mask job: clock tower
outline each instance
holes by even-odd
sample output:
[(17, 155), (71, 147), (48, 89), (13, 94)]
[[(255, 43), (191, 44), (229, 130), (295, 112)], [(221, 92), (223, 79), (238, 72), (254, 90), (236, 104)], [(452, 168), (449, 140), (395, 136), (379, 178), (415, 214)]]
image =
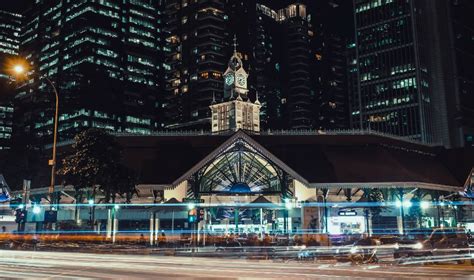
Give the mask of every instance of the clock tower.
[(245, 99), (247, 98), (248, 92), (247, 84), (248, 74), (243, 67), (243, 63), (237, 51), (236, 46), (236, 39), (234, 36), (234, 52), (232, 56), (229, 61), (227, 70), (223, 73), (224, 81), (224, 98), (238, 98), (240, 95), (240, 98)]
[(236, 48), (236, 38), (234, 38), (234, 52), (228, 63), (228, 67), (223, 76), (224, 80), (224, 100), (220, 103), (216, 103), (215, 98), (210, 108), (212, 117), (211, 122), (212, 132), (216, 133), (232, 131), (236, 131), (240, 129), (255, 132), (260, 132), (260, 111), (261, 105), (257, 97), (254, 103), (248, 98), (248, 88), (247, 83), (248, 75), (244, 68)]

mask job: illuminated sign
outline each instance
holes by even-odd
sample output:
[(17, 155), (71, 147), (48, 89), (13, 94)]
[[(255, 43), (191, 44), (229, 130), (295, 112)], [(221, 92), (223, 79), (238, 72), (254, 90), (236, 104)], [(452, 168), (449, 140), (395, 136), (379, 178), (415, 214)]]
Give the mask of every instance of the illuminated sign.
[(345, 211), (339, 211), (338, 214), (340, 216), (356, 216), (357, 214), (358, 213), (354, 210), (349, 210)]

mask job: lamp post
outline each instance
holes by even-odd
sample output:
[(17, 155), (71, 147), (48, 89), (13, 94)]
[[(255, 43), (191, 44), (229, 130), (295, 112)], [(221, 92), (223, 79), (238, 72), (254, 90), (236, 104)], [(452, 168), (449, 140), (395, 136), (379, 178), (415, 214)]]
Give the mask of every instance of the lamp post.
[[(51, 174), (50, 185), (48, 190), (50, 197), (50, 205), (54, 204), (53, 200), (54, 198), (55, 183), (56, 161), (56, 149), (57, 143), (58, 121), (59, 100), (59, 96), (56, 88), (52, 82), (48, 77), (44, 76), (40, 76), (39, 79), (44, 79), (52, 88), (55, 95), (55, 108), (54, 123), (53, 138), (52, 155), (52, 159), (48, 161), (51, 168)], [(19, 77), (27, 74), (27, 70), (26, 63), (22, 62), (17, 64), (13, 66), (12, 71), (15, 76)]]
[(94, 199), (92, 198), (88, 200), (88, 204), (90, 208), (89, 211), (89, 222), (92, 230), (94, 230)]
[(51, 197), (51, 201), (52, 203), (54, 193), (55, 183), (56, 162), (57, 140), (58, 120), (59, 98), (58, 93), (56, 88), (49, 78), (45, 77), (43, 77), (49, 84), (53, 89), (53, 91), (55, 95), (55, 106), (54, 127), (53, 138), (52, 157), (51, 161), (49, 163), (51, 166), (51, 183), (49, 189), (49, 193)]

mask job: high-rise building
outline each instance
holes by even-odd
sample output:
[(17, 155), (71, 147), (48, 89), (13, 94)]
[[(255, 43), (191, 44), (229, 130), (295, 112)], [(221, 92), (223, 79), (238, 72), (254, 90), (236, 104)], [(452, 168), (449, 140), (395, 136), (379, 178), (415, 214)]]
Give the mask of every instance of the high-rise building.
[[(79, 1), (44, 0), (31, 3), (25, 14), (21, 44), (21, 55), (27, 59), (31, 65), (31, 75), (28, 82), (21, 87), (17, 97), (19, 110), (23, 112), (18, 123), (24, 132), (43, 139), (52, 133), (52, 117), (54, 113), (54, 95), (50, 86), (43, 77), (48, 77), (57, 86), (60, 100), (59, 135), (60, 139), (70, 139), (79, 130), (89, 127), (98, 127), (117, 132), (148, 134), (161, 127), (161, 119), (157, 117), (161, 106), (159, 98), (160, 73), (161, 31), (160, 0), (131, 0), (117, 1), (107, 0), (95, 1), (91, 0)], [(41, 142), (49, 142), (49, 138)]]
[(222, 98), (223, 81), (222, 76), (229, 53), (228, 47), (231, 37), (227, 31), (228, 16), (225, 12), (225, 0), (164, 0), (165, 46), (165, 60), (164, 64), (165, 72), (165, 89), (167, 97), (164, 106), (166, 114), (166, 129), (210, 129), (210, 114), (209, 107), (214, 97), (218, 99)]
[(310, 128), (327, 129), (348, 128), (345, 43), (352, 30), (352, 21), (339, 20), (351, 12), (351, 6), (345, 1), (330, 0), (324, 1), (276, 1), (256, 0), (252, 1), (230, 0), (228, 8), (231, 33), (237, 34), (238, 40), (244, 63), (248, 63), (251, 74), (249, 81), (250, 96), (258, 93), (262, 105), (261, 116), (262, 128), (285, 128), (306, 129)]
[(398, 135), (427, 142), (433, 142), (432, 128), (430, 121), (430, 96), (427, 84), (427, 67), (421, 63), (419, 51), (420, 41), (415, 32), (416, 12), (413, 5), (413, 0), (376, 0), (354, 0), (356, 35), (356, 60), (358, 64), (358, 92), (354, 94), (359, 98), (354, 103), (355, 107), (351, 108), (354, 127), (379, 131)]
[(248, 63), (251, 76), (249, 83), (250, 97), (258, 94), (262, 105), (261, 116), (262, 128), (310, 128), (315, 124), (312, 115), (313, 107), (311, 93), (312, 86), (310, 53), (311, 39), (310, 25), (307, 14), (306, 5), (298, 3), (294, 4), (278, 3), (271, 1), (253, 1), (231, 0), (227, 9), (230, 16), (230, 32), (237, 35), (244, 64)]
[[(453, 59), (449, 60), (454, 68), (454, 77), (447, 80), (453, 83), (455, 99), (455, 104), (452, 110), (453, 111), (452, 118), (455, 119), (455, 128), (452, 132), (454, 135), (455, 146), (474, 146), (474, 21), (472, 17), (474, 14), (474, 2), (469, 0), (450, 0), (446, 9), (442, 8), (441, 11), (448, 11), (449, 24), (448, 26), (452, 29), (445, 33), (450, 34), (449, 42), (453, 42), (446, 48), (453, 51), (454, 55)], [(444, 56), (446, 52), (442, 52), (440, 55)]]
[(464, 64), (472, 62), (472, 57), (461, 49), (472, 47), (469, 27), (470, 22), (464, 11), (472, 10), (472, 4), (465, 1), (389, 0), (354, 0), (354, 16), (356, 31), (353, 61), (357, 70), (353, 71), (356, 83), (351, 100), (351, 127), (373, 130), (405, 137), (427, 143), (437, 143), (450, 147), (463, 145), (463, 138), (468, 138), (472, 120), (473, 103), (469, 93), (469, 74), (472, 70)]
[(348, 1), (342, 0), (328, 0), (324, 1), (307, 1), (308, 8), (312, 15), (310, 19), (313, 27), (314, 37), (312, 41), (312, 57), (314, 70), (311, 73), (318, 73), (312, 78), (316, 80), (315, 95), (315, 105), (318, 109), (314, 110), (316, 120), (316, 127), (323, 130), (346, 129), (349, 127), (347, 66), (347, 57), (346, 46), (353, 36), (352, 4)]
[(4, 10), (0, 10), (0, 150), (9, 149), (11, 144), (10, 141), (12, 136), (13, 126), (13, 105), (14, 87), (9, 72), (13, 66), (19, 51), (19, 40), (21, 28), (21, 15), (19, 14)]
[(286, 99), (283, 96), (283, 84), (281, 78), (281, 56), (282, 52), (281, 45), (281, 27), (277, 21), (271, 16), (271, 9), (263, 4), (269, 4), (265, 1), (249, 0), (229, 0), (226, 10), (229, 16), (229, 32), (236, 35), (238, 39), (238, 47), (243, 63), (250, 73), (248, 84), (249, 94), (253, 99), (258, 94), (262, 106), (260, 114), (262, 128), (267, 129), (285, 128), (287, 125), (285, 115), (285, 104)]

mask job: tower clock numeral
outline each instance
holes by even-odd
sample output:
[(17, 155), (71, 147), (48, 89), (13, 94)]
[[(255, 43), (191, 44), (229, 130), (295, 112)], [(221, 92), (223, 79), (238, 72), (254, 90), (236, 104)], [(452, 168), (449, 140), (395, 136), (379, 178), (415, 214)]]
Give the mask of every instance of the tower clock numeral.
[(228, 74), (225, 78), (225, 83), (230, 86), (231, 85), (234, 83), (234, 77), (231, 73), (229, 76)]
[(239, 86), (244, 87), (246, 83), (246, 80), (244, 76), (243, 75), (239, 75), (237, 78), (237, 82)]

